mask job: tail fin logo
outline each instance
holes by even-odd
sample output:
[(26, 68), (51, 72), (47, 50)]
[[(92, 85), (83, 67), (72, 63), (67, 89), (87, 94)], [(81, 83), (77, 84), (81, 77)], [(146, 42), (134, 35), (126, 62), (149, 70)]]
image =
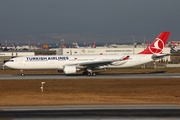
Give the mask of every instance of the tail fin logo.
[(149, 46), (149, 49), (152, 54), (157, 53), (162, 53), (162, 51), (164, 47), (164, 43), (161, 39), (157, 38), (156, 39), (152, 44), (152, 45)]
[(140, 54), (162, 54), (163, 49), (165, 46), (168, 38), (170, 34), (170, 32), (162, 32), (150, 45), (150, 46), (146, 48), (146, 49), (139, 53)]

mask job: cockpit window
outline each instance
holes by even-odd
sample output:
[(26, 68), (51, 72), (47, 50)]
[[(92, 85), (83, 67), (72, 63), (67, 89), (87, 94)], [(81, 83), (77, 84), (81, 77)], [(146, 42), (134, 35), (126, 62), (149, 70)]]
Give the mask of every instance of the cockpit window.
[(10, 60), (7, 62), (14, 62), (14, 60)]

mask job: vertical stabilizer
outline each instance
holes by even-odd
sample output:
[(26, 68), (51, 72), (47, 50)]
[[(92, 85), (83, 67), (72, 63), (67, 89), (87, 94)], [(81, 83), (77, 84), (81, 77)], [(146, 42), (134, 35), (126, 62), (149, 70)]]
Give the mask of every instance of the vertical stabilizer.
[(139, 53), (140, 54), (161, 54), (163, 49), (165, 46), (170, 33), (171, 32), (163, 32), (149, 45), (150, 46), (146, 48), (146, 49)]

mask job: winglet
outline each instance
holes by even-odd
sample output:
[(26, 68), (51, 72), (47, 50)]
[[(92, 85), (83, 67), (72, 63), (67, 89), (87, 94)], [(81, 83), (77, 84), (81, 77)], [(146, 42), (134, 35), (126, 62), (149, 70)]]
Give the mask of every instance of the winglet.
[(121, 60), (125, 60), (129, 59), (130, 56), (126, 56)]
[(139, 53), (140, 54), (161, 54), (163, 49), (165, 46), (170, 33), (171, 32), (162, 32), (150, 45), (150, 46), (146, 48), (146, 49)]

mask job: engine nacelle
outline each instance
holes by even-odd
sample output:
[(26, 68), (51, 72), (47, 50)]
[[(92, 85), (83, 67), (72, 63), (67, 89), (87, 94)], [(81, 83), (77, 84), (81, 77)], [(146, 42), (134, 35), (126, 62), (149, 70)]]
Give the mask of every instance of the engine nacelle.
[(64, 71), (65, 74), (75, 74), (77, 70), (76, 67), (77, 66), (65, 66), (63, 71)]

